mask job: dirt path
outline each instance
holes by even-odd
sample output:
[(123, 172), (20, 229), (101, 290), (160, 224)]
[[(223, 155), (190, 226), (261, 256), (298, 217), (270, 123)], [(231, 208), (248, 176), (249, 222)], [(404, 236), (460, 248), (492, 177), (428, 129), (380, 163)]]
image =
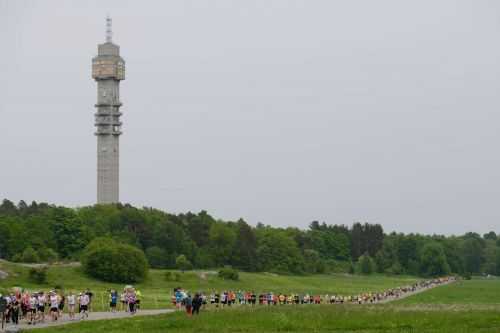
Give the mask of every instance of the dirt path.
[[(155, 315), (169, 313), (175, 311), (171, 309), (163, 309), (159, 310), (140, 310), (133, 316), (128, 313), (124, 312), (118, 312), (114, 313), (108, 312), (94, 312), (90, 313), (89, 318), (82, 320), (69, 320), (68, 314), (66, 312), (62, 319), (55, 322), (50, 321), (48, 318), (45, 323), (38, 323), (35, 325), (29, 325), (24, 322), (24, 319), (21, 325), (20, 323), (17, 327), (20, 331), (46, 327), (57, 326), (85, 321), (103, 320), (114, 319), (127, 318), (141, 316)], [(5, 328), (6, 331), (16, 332), (16, 327), (13, 325), (7, 325)], [(78, 315), (75, 317), (80, 318)]]
[(377, 302), (377, 304), (381, 304), (388, 303), (406, 298), (420, 293), (425, 292), (434, 288), (436, 288), (444, 286), (456, 282), (454, 281), (449, 281), (438, 285), (434, 285), (430, 287), (419, 289), (413, 292), (406, 293), (398, 297), (390, 297), (381, 301)]

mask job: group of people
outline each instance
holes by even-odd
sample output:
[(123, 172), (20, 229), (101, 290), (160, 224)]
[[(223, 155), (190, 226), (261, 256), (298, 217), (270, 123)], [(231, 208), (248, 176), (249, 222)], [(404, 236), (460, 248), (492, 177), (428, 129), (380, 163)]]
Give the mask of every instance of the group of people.
[[(129, 313), (133, 315), (140, 309), (141, 304), (142, 294), (140, 290), (136, 290), (133, 286), (126, 286), (120, 294), (115, 290), (109, 290), (109, 306), (111, 312), (116, 312), (117, 310), (121, 310)], [(119, 308), (118, 308), (118, 301), (119, 299)]]
[(421, 281), (410, 285), (396, 288), (392, 288), (382, 292), (371, 292), (352, 295), (339, 295), (335, 294), (331, 295), (287, 293), (276, 293), (272, 292), (260, 293), (256, 293), (252, 291), (225, 291), (220, 293), (216, 291), (206, 294), (202, 292), (196, 293), (193, 298), (190, 293), (180, 288), (175, 288), (171, 300), (172, 304), (179, 309), (184, 307), (188, 315), (197, 314), (202, 306), (224, 307), (238, 304), (241, 305), (286, 305), (309, 304), (358, 304), (377, 303), (402, 297), (410, 293), (412, 293), (446, 283), (454, 281), (454, 277), (439, 278)]
[(26, 320), (28, 324), (35, 325), (41, 322), (45, 322), (47, 316), (53, 321), (57, 321), (62, 315), (67, 303), (68, 313), (70, 320), (74, 320), (76, 315), (76, 308), (83, 318), (88, 317), (89, 310), (93, 294), (88, 290), (81, 292), (77, 295), (72, 291), (66, 295), (62, 292), (54, 290), (48, 292), (42, 291), (30, 292), (19, 288), (15, 288), (10, 294), (4, 295), (0, 295), (0, 314), (2, 317), (2, 325), (4, 322), (18, 325), (20, 320)]
[(174, 306), (178, 309), (184, 307), (188, 316), (195, 314), (199, 314), (199, 311), (204, 304), (206, 304), (205, 296), (201, 293), (195, 293), (193, 298), (191, 294), (179, 287), (174, 289), (174, 293), (172, 296), (172, 302)]
[[(91, 311), (92, 303), (94, 294), (88, 289), (78, 293), (71, 291), (67, 294), (58, 290), (32, 292), (18, 288), (13, 288), (11, 293), (4, 295), (0, 294), (0, 314), (2, 322), (2, 328), (5, 323), (9, 324), (18, 325), (21, 320), (25, 320), (27, 324), (32, 325), (39, 323), (43, 323), (48, 319), (54, 322), (61, 319), (67, 308), (68, 319), (73, 320), (78, 319), (82, 320), (88, 318)], [(126, 286), (121, 294), (114, 290), (109, 290), (109, 311), (114, 312), (121, 310), (134, 314), (139, 310), (142, 295), (141, 292), (130, 286)]]
[[(236, 305), (286, 305), (309, 304), (357, 304), (376, 303), (399, 298), (410, 293), (454, 281), (455, 277), (446, 277), (421, 281), (404, 287), (392, 288), (382, 292), (371, 292), (354, 295), (331, 295), (267, 292), (258, 294), (252, 291), (230, 291), (205, 293), (199, 292), (193, 295), (179, 287), (175, 289), (170, 301), (178, 309), (184, 309), (189, 316), (198, 314), (203, 306), (222, 307)], [(51, 321), (56, 321), (62, 317), (66, 304), (69, 320), (75, 320), (77, 313), (80, 319), (89, 318), (94, 294), (88, 289), (77, 294), (71, 291), (67, 294), (58, 290), (30, 292), (19, 288), (14, 288), (11, 294), (5, 295), (0, 295), (0, 313), (3, 321), (17, 325), (23, 318), (29, 325), (35, 325), (40, 322), (44, 323), (48, 315)], [(110, 312), (124, 311), (135, 314), (140, 307), (142, 295), (140, 291), (131, 286), (126, 286), (121, 293), (113, 289), (108, 291), (109, 297), (109, 308)]]

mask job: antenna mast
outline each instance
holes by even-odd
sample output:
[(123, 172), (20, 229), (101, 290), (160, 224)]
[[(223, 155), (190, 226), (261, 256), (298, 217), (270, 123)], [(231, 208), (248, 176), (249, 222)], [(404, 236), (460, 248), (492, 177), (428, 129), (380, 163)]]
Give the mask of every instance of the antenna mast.
[(106, 41), (107, 43), (111, 43), (112, 41), (112, 20), (109, 15), (107, 15), (106, 22)]

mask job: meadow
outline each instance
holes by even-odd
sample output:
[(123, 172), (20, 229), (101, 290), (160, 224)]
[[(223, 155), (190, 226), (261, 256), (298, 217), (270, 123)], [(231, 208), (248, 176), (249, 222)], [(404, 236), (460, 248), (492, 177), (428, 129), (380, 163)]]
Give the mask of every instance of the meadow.
[[(176, 274), (180, 277), (179, 281), (168, 281), (165, 277), (167, 270), (150, 270), (148, 279), (134, 286), (143, 293), (142, 308), (153, 309), (171, 307), (170, 298), (174, 288), (180, 286), (191, 292), (201, 291), (210, 292), (214, 290), (220, 291), (227, 290), (251, 290), (257, 293), (262, 292), (303, 293), (351, 295), (370, 291), (375, 292), (410, 284), (419, 279), (411, 276), (397, 276), (389, 277), (381, 275), (364, 276), (339, 274), (331, 275), (309, 275), (303, 276), (279, 275), (268, 273), (250, 273), (240, 272), (240, 277), (238, 281), (220, 279), (214, 271), (192, 271)], [(33, 291), (53, 289), (57, 286), (62, 288), (67, 292), (71, 290), (75, 292), (80, 292), (88, 288), (95, 294), (94, 310), (107, 310), (108, 290), (112, 288), (121, 291), (125, 285), (102, 282), (84, 275), (79, 267), (71, 267), (51, 266), (48, 271), (47, 283), (42, 285), (31, 283), (28, 277), (29, 268), (24, 266), (3, 261), (0, 264), (0, 269), (10, 274), (6, 279), (0, 280), (0, 289), (7, 290), (12, 287), (17, 286)]]
[[(187, 317), (183, 311), (163, 315), (112, 320), (91, 321), (35, 330), (40, 333), (73, 332), (77, 333), (98, 332), (114, 333), (141, 332), (159, 333), (164, 332), (184, 333), (199, 332), (216, 332), (220, 333), (239, 332), (312, 332), (401, 333), (420, 332), (437, 333), (500, 332), (500, 279), (475, 278), (469, 281), (461, 281), (445, 286), (441, 286), (401, 300), (385, 304), (363, 305), (309, 305), (287, 306), (235, 306), (223, 309), (204, 308), (199, 317)], [(146, 296), (144, 304), (146, 308), (169, 308), (169, 296), (174, 286), (182, 286), (191, 291), (204, 290), (242, 289), (259, 291), (266, 291), (332, 294), (353, 294), (365, 291), (375, 291), (408, 284), (419, 279), (414, 277), (373, 275), (369, 276), (331, 275), (290, 276), (265, 273), (240, 273), (240, 281), (225, 281), (218, 278), (213, 272), (197, 271), (182, 273), (180, 281), (166, 281), (164, 270), (152, 270), (147, 280), (137, 286)], [(43, 289), (47, 290), (58, 284), (66, 289), (81, 290), (88, 287), (96, 294), (96, 310), (104, 309), (107, 289), (124, 287), (120, 285), (104, 283), (85, 276), (79, 267), (51, 267), (46, 285), (31, 284), (28, 279), (29, 268), (1, 261), (0, 269), (10, 273), (8, 278), (0, 281), (0, 289), (18, 285), (33, 290)]]
[(286, 306), (245, 308), (237, 307), (216, 311), (205, 311), (198, 317), (189, 318), (182, 312), (164, 315), (148, 317), (129, 318), (120, 320), (86, 322), (36, 331), (42, 333), (73, 332), (77, 333), (92, 332), (122, 333), (127, 332), (148, 332), (152, 333), (169, 332), (181, 333), (210, 332), (226, 333), (233, 332), (356, 332), (372, 333), (387, 332), (432, 332), (438, 333), (493, 332), (500, 332), (500, 317), (497, 311), (492, 310), (470, 311), (459, 311), (442, 309), (438, 311), (414, 310), (405, 310), (401, 306), (383, 305), (369, 305), (365, 306), (349, 305), (340, 306), (320, 305), (306, 305), (304, 306)]
[(474, 332), (487, 333), (500, 332), (500, 279), (484, 279), (479, 278), (469, 281), (460, 281), (453, 284), (438, 287), (393, 303), (369, 305), (320, 305), (241, 307), (233, 307), (229, 309), (207, 309), (198, 317), (189, 318), (182, 312), (158, 316), (106, 321), (87, 322), (61, 327), (40, 330), (39, 333), (73, 332), (77, 333), (90, 332), (149, 332), (153, 333), (166, 332), (184, 333), (199, 332), (310, 332), (405, 333), (465, 333)]
[(436, 288), (420, 294), (398, 301), (398, 304), (407, 304), (462, 305), (499, 306), (500, 308), (500, 280), (497, 278), (481, 278), (477, 277), (469, 281), (459, 281), (456, 283)]

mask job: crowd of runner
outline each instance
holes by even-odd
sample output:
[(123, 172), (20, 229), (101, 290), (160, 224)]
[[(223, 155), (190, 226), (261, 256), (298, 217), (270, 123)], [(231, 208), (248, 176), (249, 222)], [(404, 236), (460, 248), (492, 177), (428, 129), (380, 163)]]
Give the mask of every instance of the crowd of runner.
[(227, 291), (219, 292), (215, 291), (208, 293), (199, 292), (192, 295), (181, 288), (174, 289), (174, 293), (171, 297), (172, 304), (178, 309), (184, 309), (188, 315), (197, 314), (202, 306), (222, 307), (236, 305), (287, 305), (310, 304), (358, 304), (377, 303), (402, 297), (409, 293), (413, 293), (421, 290), (431, 288), (446, 283), (454, 281), (454, 277), (441, 278), (422, 281), (410, 285), (397, 288), (392, 288), (382, 292), (371, 292), (354, 295), (331, 295), (287, 293), (277, 293), (273, 292), (259, 293), (258, 294), (252, 291)]
[[(54, 322), (63, 317), (65, 308), (67, 308), (68, 319), (73, 320), (78, 319), (82, 320), (88, 318), (91, 311), (93, 297), (93, 293), (88, 289), (78, 293), (71, 291), (66, 294), (60, 291), (52, 290), (48, 292), (42, 291), (31, 292), (18, 288), (14, 288), (11, 294), (5, 295), (0, 294), (0, 312), (2, 323), (11, 323), (16, 326), (23, 320), (30, 325), (35, 325), (38, 323), (44, 323), (47, 319)], [(135, 289), (131, 286), (126, 286), (121, 294), (114, 290), (109, 290), (109, 311), (113, 312), (120, 311), (125, 311), (134, 314), (139, 309), (142, 295), (140, 291)]]
[[(446, 283), (454, 281), (454, 277), (443, 278), (421, 281), (408, 286), (389, 289), (383, 292), (365, 293), (354, 295), (331, 295), (264, 292), (266, 293), (257, 293), (250, 291), (229, 291), (205, 293), (199, 292), (193, 295), (179, 287), (174, 289), (174, 293), (171, 297), (171, 301), (175, 308), (185, 310), (189, 316), (198, 313), (203, 306), (219, 308), (235, 305), (287, 305), (310, 304), (357, 304), (376, 303), (399, 298), (407, 294)], [(71, 291), (66, 294), (60, 291), (53, 290), (46, 292), (42, 291), (32, 292), (15, 287), (9, 295), (0, 295), (0, 313), (2, 317), (2, 326), (4, 321), (17, 325), (23, 320), (30, 325), (35, 325), (49, 320), (54, 322), (62, 318), (66, 307), (69, 320), (82, 319), (87, 319), (92, 309), (93, 293), (88, 289), (78, 293)], [(109, 302), (109, 312), (126, 311), (133, 315), (141, 307), (142, 293), (131, 286), (126, 286), (121, 293), (115, 290), (108, 290)]]

